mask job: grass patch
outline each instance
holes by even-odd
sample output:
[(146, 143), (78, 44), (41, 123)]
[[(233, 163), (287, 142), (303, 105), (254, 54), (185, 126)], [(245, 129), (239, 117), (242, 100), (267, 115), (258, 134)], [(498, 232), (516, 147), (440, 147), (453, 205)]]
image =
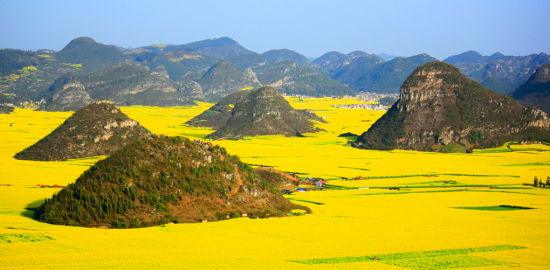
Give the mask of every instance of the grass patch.
[(522, 166), (520, 167), (527, 166), (550, 166), (550, 162), (534, 162), (532, 163), (528, 163), (510, 164), (501, 165), (499, 166), (513, 167)]
[(480, 174), (469, 174), (449, 173), (432, 173), (428, 174), (418, 174), (404, 175), (382, 176), (365, 176), (361, 178), (366, 180), (371, 179), (378, 179), (399, 178), (424, 177), (428, 177), (449, 176), (454, 176), (475, 177), (510, 177), (517, 178), (521, 177), (518, 175), (502, 175)]
[(324, 205), (324, 203), (312, 201), (300, 199), (292, 198), (287, 198), (292, 201), (297, 201), (302, 202), (309, 203), (317, 205)]
[(534, 208), (526, 207), (510, 205), (499, 205), (495, 206), (484, 206), (464, 207), (454, 207), (452, 208), (459, 209), (475, 210), (490, 211), (508, 211), (521, 210), (536, 209)]
[(500, 251), (505, 250), (524, 249), (525, 247), (509, 245), (495, 245), (493, 246), (458, 249), (450, 249), (427, 251), (400, 253), (371, 255), (364, 256), (348, 257), (323, 258), (304, 260), (293, 260), (293, 262), (304, 264), (333, 264), (359, 262), (378, 262), (406, 268), (419, 269), (441, 269), (464, 268), (501, 265), (507, 263), (499, 261), (469, 255), (475, 253)]
[(370, 171), (370, 169), (360, 168), (351, 167), (339, 166), (338, 168), (350, 169), (359, 170), (366, 171)]
[(467, 189), (453, 189), (449, 190), (436, 190), (416, 191), (400, 191), (390, 192), (372, 193), (358, 194), (355, 196), (364, 196), (383, 195), (398, 195), (407, 194), (426, 193), (432, 193), (451, 192), (457, 192), (470, 191)]
[(42, 241), (55, 240), (55, 239), (51, 237), (41, 233), (9, 233), (7, 234), (0, 234), (0, 243), (6, 243), (27, 242), (37, 242)]

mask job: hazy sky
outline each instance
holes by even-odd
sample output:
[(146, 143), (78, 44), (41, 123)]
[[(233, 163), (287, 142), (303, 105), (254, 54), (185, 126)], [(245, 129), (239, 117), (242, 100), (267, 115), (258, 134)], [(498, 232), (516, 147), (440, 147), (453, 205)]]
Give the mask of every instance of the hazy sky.
[(244, 1), (231, 0), (221, 1), (198, 0), (188, 1), (140, 1), (93, 0), (88, 1), (0, 0), (0, 48), (38, 49), (43, 48), (59, 50), (72, 39), (79, 36), (90, 36), (98, 42), (126, 47), (137, 47), (156, 43), (169, 44), (181, 44), (204, 39), (226, 36), (231, 37), (245, 47), (260, 53), (270, 49), (285, 48), (297, 51), (309, 57), (317, 57), (326, 52), (335, 50), (346, 53), (355, 50), (361, 50), (371, 53), (386, 53), (404, 56), (427, 53), (440, 59), (469, 50), (476, 50), (483, 54), (491, 54), (497, 51), (511, 55), (524, 55), (542, 52), (550, 53), (550, 0), (512, 0), (402, 1), (348, 1), (344, 0), (328, 1), (319, 0), (311, 1), (300, 0)]

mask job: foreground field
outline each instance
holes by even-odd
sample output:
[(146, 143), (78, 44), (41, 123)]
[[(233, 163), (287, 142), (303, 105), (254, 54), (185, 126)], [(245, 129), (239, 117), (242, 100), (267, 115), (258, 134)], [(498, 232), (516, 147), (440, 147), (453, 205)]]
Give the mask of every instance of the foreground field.
[[(290, 98), (291, 105), (299, 109), (313, 109), (328, 122), (318, 125), (327, 132), (309, 134), (304, 138), (289, 138), (277, 136), (256, 137), (241, 141), (215, 141), (249, 164), (272, 166), (283, 171), (295, 172), (305, 177), (322, 177), (330, 180), (327, 190), (298, 193), (287, 196), (296, 203), (307, 205), (314, 212), (309, 215), (285, 218), (255, 219), (242, 218), (218, 222), (195, 224), (176, 224), (140, 229), (112, 230), (59, 226), (41, 223), (28, 218), (31, 212), (25, 209), (58, 192), (58, 188), (41, 188), (36, 185), (66, 185), (102, 157), (61, 162), (39, 162), (14, 160), (12, 156), (50, 132), (71, 114), (17, 110), (9, 115), (0, 115), (0, 177), (0, 269), (53, 268), (57, 269), (104, 268), (140, 269), (145, 268), (246, 268), (261, 269), (324, 268), (389, 269), (441, 269), (478, 267), (482, 269), (550, 269), (550, 189), (536, 189), (522, 184), (531, 183), (534, 176), (545, 179), (550, 175), (550, 147), (537, 145), (516, 145), (464, 154), (423, 153), (408, 151), (371, 151), (354, 149), (346, 145), (347, 139), (336, 136), (344, 132), (362, 133), (383, 113), (366, 110), (334, 109), (330, 105), (338, 103), (356, 103), (356, 100), (304, 99)], [(134, 106), (123, 108), (124, 112), (155, 133), (202, 138), (212, 130), (187, 127), (181, 124), (206, 109), (210, 104), (203, 103), (193, 107), (159, 108)]]

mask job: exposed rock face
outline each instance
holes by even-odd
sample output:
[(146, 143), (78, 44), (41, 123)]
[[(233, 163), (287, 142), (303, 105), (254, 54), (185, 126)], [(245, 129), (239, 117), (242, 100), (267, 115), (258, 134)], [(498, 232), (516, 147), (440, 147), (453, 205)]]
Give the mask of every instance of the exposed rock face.
[(300, 178), (271, 168), (265, 167), (259, 167), (255, 169), (255, 173), (264, 179), (266, 179), (268, 182), (279, 190), (292, 189), (298, 188), (300, 184), (304, 183)]
[(260, 176), (249, 166), (240, 162), (236, 156), (229, 155), (223, 148), (195, 142), (179, 137), (160, 137), (154, 136), (137, 140), (96, 164), (80, 176), (76, 181), (45, 202), (35, 213), (35, 218), (48, 223), (78, 226), (120, 228), (149, 226), (171, 222), (194, 222), (222, 220), (241, 216), (258, 217), (269, 217), (284, 216), (293, 209), (303, 209), (310, 212), (307, 207), (296, 205), (284, 198), (270, 183), (278, 180), (267, 179), (270, 175)]
[(8, 114), (14, 111), (14, 107), (5, 105), (0, 105), (0, 114)]
[(148, 68), (140, 65), (129, 63), (124, 63), (94, 72), (74, 77), (64, 78), (59, 79), (50, 87), (54, 94), (41, 109), (52, 111), (67, 111), (77, 109), (93, 100), (109, 99), (120, 105), (172, 106), (194, 104), (193, 101), (184, 95), (177, 85), (168, 78), (162, 69), (151, 72)]
[(150, 132), (139, 124), (138, 122), (129, 118), (111, 101), (103, 100), (101, 101), (93, 102), (77, 111), (60, 126), (51, 133), (36, 143), (20, 152), (15, 155), (15, 159), (33, 160), (52, 161), (79, 158), (102, 155), (107, 155), (119, 149), (125, 145), (141, 137), (150, 136)]
[(249, 92), (236, 93), (225, 98), (217, 104), (198, 116), (187, 122), (189, 125), (212, 127), (218, 130), (209, 136), (211, 138), (240, 138), (244, 136), (252, 136), (281, 134), (287, 136), (301, 136), (301, 133), (314, 132), (319, 131), (310, 120), (322, 121), (322, 119), (310, 112), (294, 110), (281, 94), (271, 87), (265, 86), (253, 91)]
[(421, 66), (415, 70), (403, 84), (401, 90), (400, 98), (384, 116), (380, 119), (366, 132), (360, 136), (354, 146), (362, 148), (375, 149), (403, 149), (427, 151), (468, 151), (474, 148), (483, 148), (501, 146), (504, 142), (517, 140), (538, 141), (545, 141), (550, 140), (550, 122), (545, 113), (536, 109), (523, 107), (513, 99), (485, 88), (461, 74), (459, 70), (451, 65), (440, 62), (433, 62)]
[(61, 89), (54, 94), (50, 102), (45, 104), (41, 109), (48, 111), (74, 111), (92, 102), (93, 101), (89, 94), (86, 91), (84, 85), (77, 81), (73, 81), (63, 85)]
[(527, 106), (535, 106), (540, 109), (544, 111), (545, 113), (550, 114), (550, 64), (546, 64), (539, 67), (533, 75), (522, 85), (515, 90), (511, 95), (514, 98), (519, 101), (522, 105)]

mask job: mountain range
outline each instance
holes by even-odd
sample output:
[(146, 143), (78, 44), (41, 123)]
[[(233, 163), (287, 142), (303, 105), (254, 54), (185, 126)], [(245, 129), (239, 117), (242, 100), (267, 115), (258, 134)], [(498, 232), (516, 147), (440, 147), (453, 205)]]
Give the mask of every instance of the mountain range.
[[(286, 49), (275, 49), (259, 54), (244, 47), (229, 37), (210, 39), (179, 45), (161, 45), (157, 44), (131, 49), (123, 49), (117, 46), (101, 44), (88, 37), (81, 37), (73, 40), (58, 52), (50, 50), (27, 51), (12, 49), (0, 49), (0, 104), (40, 104), (44, 110), (72, 110), (98, 98), (110, 98), (120, 105), (133, 104), (163, 106), (192, 104), (192, 100), (217, 102), (224, 96), (243, 89), (249, 89), (264, 85), (272, 86), (284, 94), (314, 96), (332, 96), (353, 95), (361, 91), (384, 93), (396, 93), (409, 74), (418, 66), (438, 59), (425, 54), (408, 57), (396, 57), (384, 54), (379, 55), (356, 51), (350, 53), (330, 52), (312, 60), (297, 52)], [(500, 93), (510, 93), (528, 79), (539, 66), (550, 62), (550, 57), (543, 53), (526, 56), (505, 56), (499, 53), (484, 57), (477, 52), (469, 51), (443, 60), (456, 66), (467, 76)], [(111, 72), (115, 76), (128, 79), (122, 84), (126, 86), (111, 90), (110, 96), (95, 97), (90, 92), (90, 86), (117, 82), (106, 80), (106, 74)], [(133, 69), (141, 75), (134, 78), (125, 77), (120, 66), (125, 63), (127, 69)], [(142, 91), (145, 84), (151, 86), (149, 91)], [(61, 81), (69, 84), (64, 91)]]
[(473, 51), (469, 51), (461, 54), (449, 57), (443, 61), (458, 67), (462, 73), (480, 83), (484, 86), (497, 92), (504, 94), (508, 94), (525, 82), (536, 70), (540, 66), (550, 62), (550, 56), (544, 53), (534, 54), (523, 56), (506, 56), (501, 53), (495, 53), (489, 56), (483, 56), (477, 52)]

